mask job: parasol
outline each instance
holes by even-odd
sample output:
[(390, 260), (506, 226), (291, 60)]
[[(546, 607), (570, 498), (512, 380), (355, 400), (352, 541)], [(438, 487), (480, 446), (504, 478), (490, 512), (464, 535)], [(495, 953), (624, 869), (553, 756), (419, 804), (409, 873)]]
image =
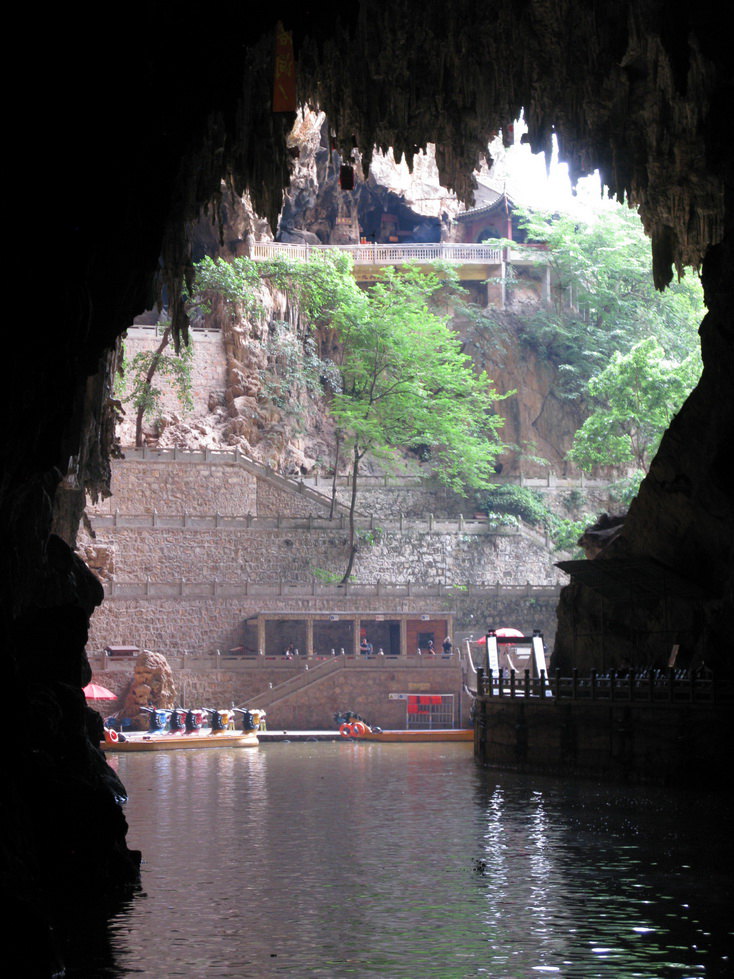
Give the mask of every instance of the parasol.
[(83, 688), (83, 692), (87, 700), (116, 700), (118, 695), (111, 691), (107, 688), (99, 684), (91, 682)]

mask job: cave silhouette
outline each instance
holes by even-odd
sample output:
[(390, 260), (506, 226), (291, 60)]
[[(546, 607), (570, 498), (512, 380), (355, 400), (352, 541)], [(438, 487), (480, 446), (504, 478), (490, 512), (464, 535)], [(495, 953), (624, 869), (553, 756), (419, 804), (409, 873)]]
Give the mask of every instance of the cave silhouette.
[(701, 328), (704, 369), (700, 384), (674, 420), (610, 555), (630, 587), (605, 594), (603, 581), (574, 581), (561, 600), (556, 656), (559, 666), (593, 665), (599, 648), (599, 596), (608, 601), (603, 640), (652, 661), (675, 634), (689, 661), (722, 670), (730, 668), (734, 515), (732, 493), (734, 315), (732, 77), (730, 47), (717, 5), (646, 0), (515, 0), (438, 2), (434, 0), (283, 5), (277, 11), (223, 0), (208, 17), (153, 2), (102, 11), (89, 5), (20, 17), (25, 60), (32, 70), (8, 110), (12, 167), (23, 202), (7, 236), (21, 268), (6, 283), (23, 296), (23, 309), (6, 328), (6, 403), (0, 490), (3, 658), (8, 746), (3, 753), (3, 889), (16, 910), (10, 922), (14, 939), (39, 956), (39, 976), (53, 973), (66, 908), (83, 906), (104, 912), (135, 883), (137, 857), (126, 848), (124, 818), (112, 800), (109, 771), (87, 737), (93, 724), (80, 691), (90, 676), (84, 653), (87, 618), (103, 598), (100, 587), (72, 553), (85, 493), (105, 493), (114, 416), (110, 389), (116, 337), (166, 289), (178, 336), (187, 333), (180, 292), (191, 264), (187, 228), (207, 205), (214, 215), (229, 193), (250, 190), (255, 209), (275, 224), (288, 174), (286, 138), (294, 113), (272, 111), (276, 18), (293, 34), (298, 99), (324, 108), (345, 155), (357, 144), (367, 165), (373, 145), (408, 152), (435, 141), (442, 182), (470, 200), (472, 170), (493, 134), (524, 112), (533, 151), (549, 150), (554, 132), (573, 176), (598, 168), (612, 193), (637, 205), (651, 240), (651, 269), (660, 288), (685, 265), (701, 266), (708, 311)]

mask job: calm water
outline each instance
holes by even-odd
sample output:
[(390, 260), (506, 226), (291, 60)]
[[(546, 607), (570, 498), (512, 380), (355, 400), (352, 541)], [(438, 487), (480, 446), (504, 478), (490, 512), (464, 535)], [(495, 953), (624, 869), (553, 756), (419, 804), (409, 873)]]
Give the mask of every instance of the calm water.
[(129, 845), (143, 850), (143, 891), (112, 923), (107, 953), (87, 949), (85, 967), (69, 972), (74, 977), (316, 977), (401, 979), (471, 977), (693, 977), (734, 975), (733, 941), (734, 893), (731, 876), (731, 811), (721, 802), (658, 791), (605, 787), (488, 773), (475, 769), (469, 745), (268, 744), (256, 749), (119, 755), (114, 762), (128, 790)]

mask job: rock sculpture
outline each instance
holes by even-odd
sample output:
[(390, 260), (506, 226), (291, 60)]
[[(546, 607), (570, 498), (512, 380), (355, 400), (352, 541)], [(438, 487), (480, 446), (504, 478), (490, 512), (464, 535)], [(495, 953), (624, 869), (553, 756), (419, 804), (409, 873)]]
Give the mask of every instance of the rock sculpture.
[(148, 727), (148, 714), (142, 709), (146, 707), (161, 708), (170, 708), (174, 707), (176, 692), (171, 668), (164, 655), (144, 649), (137, 657), (132, 681), (126, 695), (120, 717), (131, 719), (134, 727), (143, 729)]

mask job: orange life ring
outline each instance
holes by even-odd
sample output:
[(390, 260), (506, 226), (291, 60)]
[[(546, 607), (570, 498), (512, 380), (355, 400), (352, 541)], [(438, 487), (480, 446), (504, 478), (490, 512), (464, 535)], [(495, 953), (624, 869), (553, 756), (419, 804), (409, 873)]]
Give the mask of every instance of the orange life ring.
[(119, 739), (118, 731), (111, 729), (105, 728), (104, 735), (105, 733), (105, 740), (109, 743), (117, 743)]
[(351, 724), (352, 734), (355, 737), (360, 737), (366, 733), (367, 729), (365, 723), (358, 721)]
[(340, 735), (347, 737), (352, 736), (352, 725), (345, 722), (340, 726), (339, 731)]

